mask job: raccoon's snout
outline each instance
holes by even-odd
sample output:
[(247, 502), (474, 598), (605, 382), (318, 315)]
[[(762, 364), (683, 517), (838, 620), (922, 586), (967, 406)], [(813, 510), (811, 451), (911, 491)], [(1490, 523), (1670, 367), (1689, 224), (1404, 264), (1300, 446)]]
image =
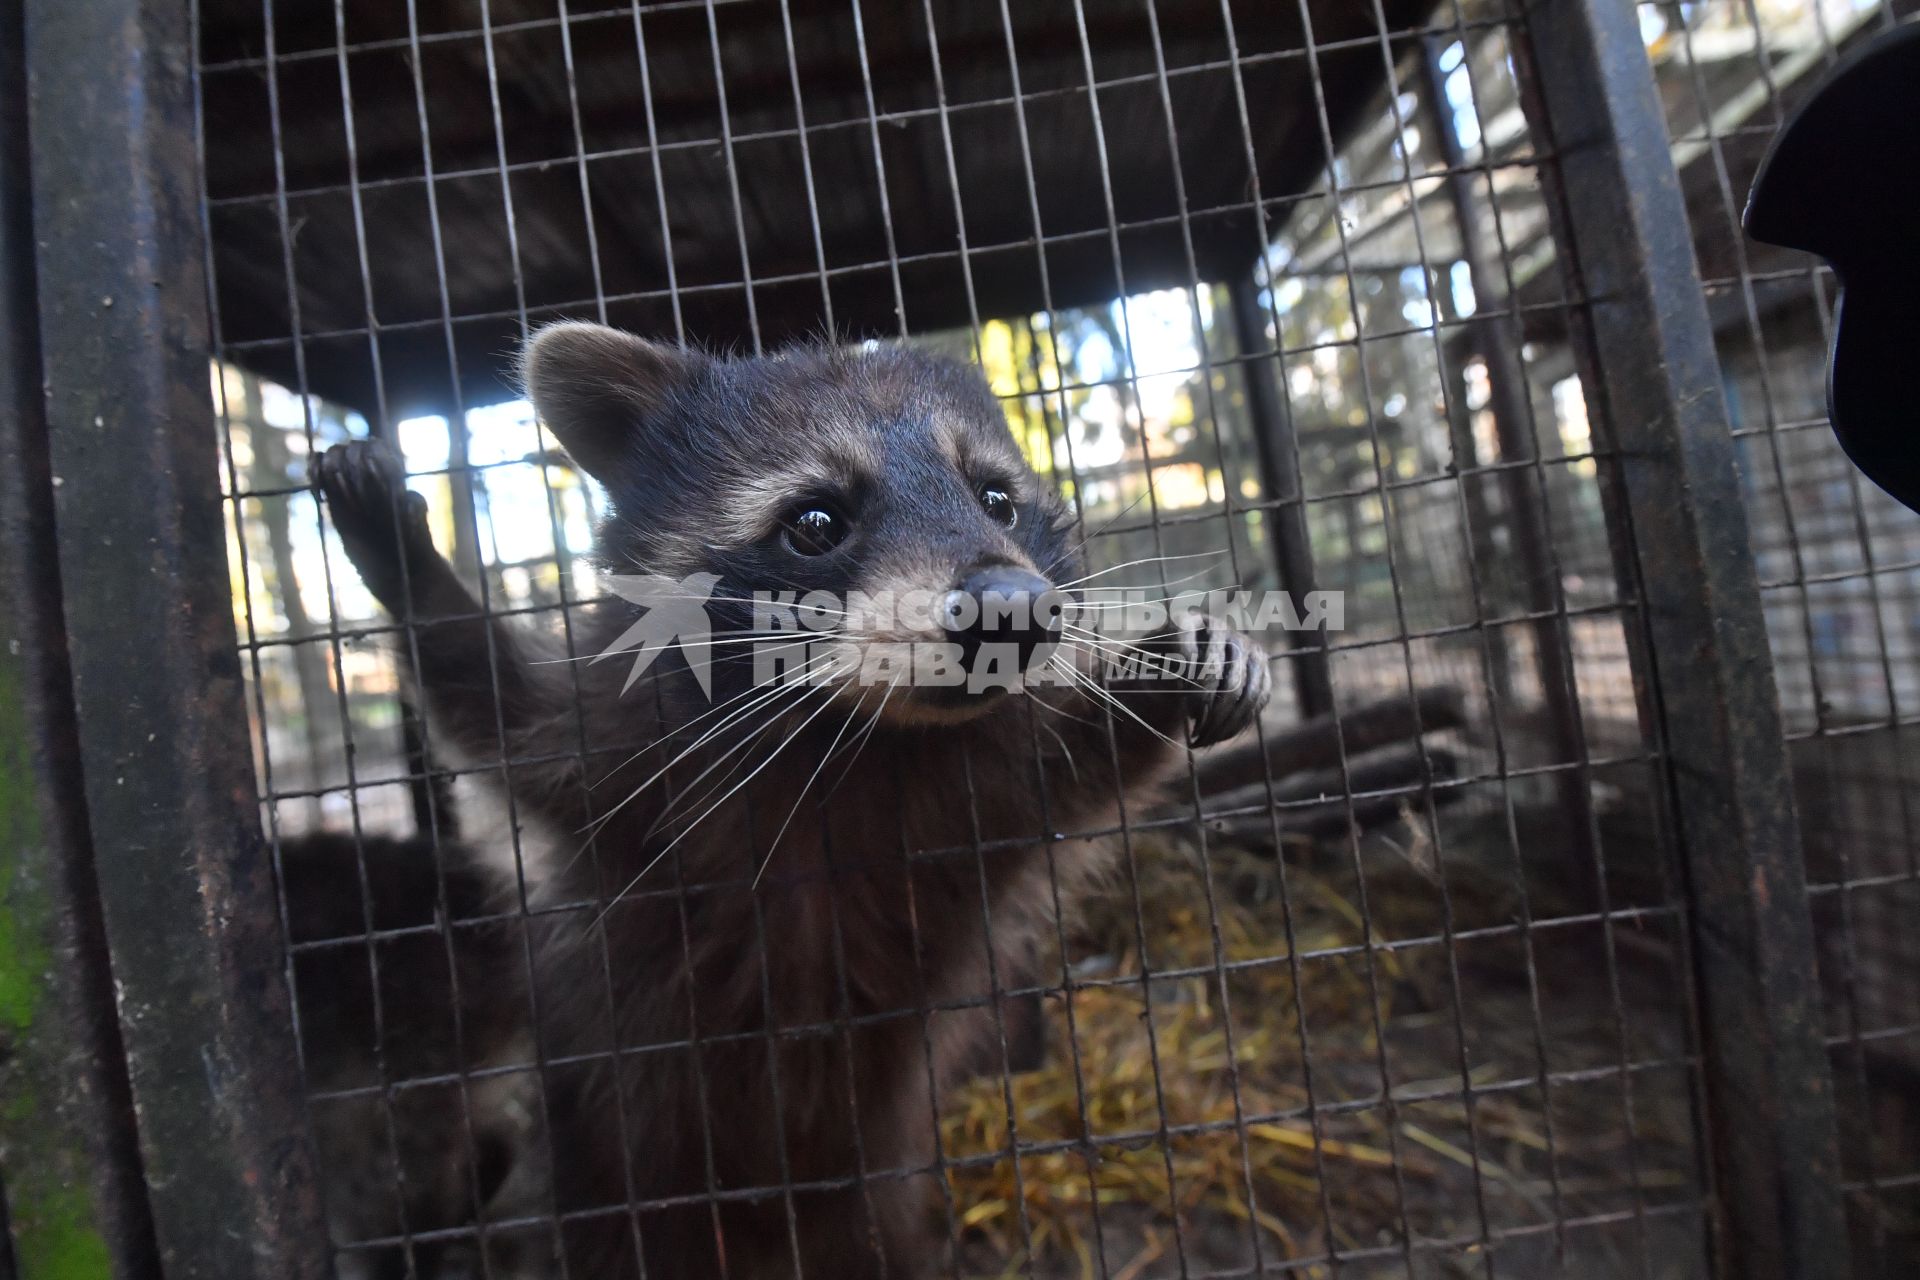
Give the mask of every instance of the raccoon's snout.
[(1007, 645), (1015, 647), (1022, 670), (1038, 647), (1058, 641), (1065, 621), (1059, 595), (1047, 579), (1028, 570), (1008, 565), (994, 565), (973, 572), (943, 598), (940, 618), (949, 640), (960, 645), (969, 664), (983, 645)]

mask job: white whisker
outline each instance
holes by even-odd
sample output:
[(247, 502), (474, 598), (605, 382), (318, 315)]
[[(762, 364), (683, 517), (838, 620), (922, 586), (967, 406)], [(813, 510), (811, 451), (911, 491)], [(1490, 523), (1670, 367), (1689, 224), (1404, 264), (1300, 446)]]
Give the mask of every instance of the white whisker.
[(589, 931), (600, 924), (614, 908), (660, 860), (696, 829), (703, 821), (768, 767), (795, 738), (833, 703), (833, 686), (827, 686), (828, 697), (811, 713), (751, 772), (700, 814), (648, 861), (608, 904), (589, 926)]
[(1203, 687), (1201, 682), (1190, 677), (1167, 672), (1164, 665), (1169, 657), (1176, 656), (1169, 650), (1150, 649), (1138, 644), (1119, 640), (1077, 627), (1069, 626), (1064, 629), (1062, 644), (1098, 646), (1096, 652), (1109, 655), (1134, 654), (1159, 665), (1164, 675), (1195, 688)]
[[(682, 724), (676, 726), (661, 737), (642, 747), (592, 785), (596, 787), (611, 778), (646, 753), (672, 740), (674, 736), (688, 731), (709, 717), (732, 708), (738, 711), (747, 709), (736, 707), (742, 700), (751, 698), (763, 700), (767, 691), (765, 687), (754, 685), (718, 703)], [(727, 723), (724, 719), (721, 724), (684, 749), (675, 762), (689, 751), (701, 745)], [(654, 778), (649, 778), (641, 787), (648, 785)], [(672, 767), (672, 762), (661, 770)]]
[(1153, 491), (1150, 482), (1136, 498), (1048, 564), (1042, 574), (1050, 574), (1052, 570), (1084, 548), (1092, 539), (1103, 532), (1149, 497)]
[[(670, 761), (636, 787), (621, 801), (584, 830), (591, 833), (621, 810), (627, 804), (688, 756), (732, 725), (775, 700), (783, 692), (798, 688), (804, 693), (808, 686), (803, 681), (795, 680), (762, 688), (757, 686), (709, 711), (674, 732), (682, 732), (710, 714), (743, 698), (749, 699), (748, 704), (732, 711), (718, 723), (710, 728), (697, 740), (682, 750)], [(798, 674), (803, 675), (813, 666), (811, 662)], [(650, 749), (651, 745), (636, 756)]]
[[(725, 645), (744, 645), (759, 641), (795, 644), (820, 640), (836, 640), (857, 645), (867, 643), (863, 638), (845, 631), (805, 632), (789, 632), (745, 629), (711, 633), (705, 637), (680, 641), (681, 648), (715, 648)], [(561, 665), (579, 662), (589, 663), (630, 654), (642, 646), (614, 649), (592, 654), (581, 654), (568, 657), (534, 660), (526, 665)]]
[(1080, 781), (1077, 766), (1071, 751), (1062, 735), (1055, 729), (1044, 721), (1037, 718), (1032, 721), (1035, 727), (1046, 731), (1058, 745), (1076, 783)]
[[(652, 835), (673, 817), (676, 807), (685, 802), (691, 790), (733, 756), (756, 741), (778, 723), (780, 714), (792, 708), (779, 708), (757, 729), (748, 731), (740, 740), (711, 762), (683, 788), (680, 797), (668, 804), (649, 827), (647, 834)], [(832, 684), (821, 686), (805, 681), (796, 680), (775, 685), (751, 707), (744, 709), (742, 716), (731, 717), (736, 723), (746, 714), (779, 700), (777, 695), (783, 691), (797, 689), (799, 693), (791, 700), (796, 706), (805, 701), (807, 694), (820, 687), (833, 688)], [(698, 804), (726, 781), (722, 780), (689, 804)], [(703, 744), (727, 726), (717, 726), (702, 739)], [(676, 763), (702, 744), (697, 743), (675, 759)]]
[[(1069, 581), (1055, 584), (1057, 589), (1065, 590), (1099, 577), (1125, 569), (1142, 565), (1196, 559), (1216, 559), (1226, 554), (1224, 550), (1209, 552), (1145, 557), (1110, 566)], [(1201, 570), (1188, 577), (1202, 576), (1207, 570)]]
[(849, 757), (846, 765), (831, 787), (823, 795), (819, 805), (824, 806), (850, 774), (860, 754), (880, 723), (892, 694), (899, 685), (900, 677), (889, 682), (880, 703), (857, 739), (849, 745)]
[(756, 872), (751, 886), (755, 890), (777, 851), (780, 842), (805, 799), (807, 792), (818, 778), (849, 728), (853, 725), (871, 690), (864, 691), (814, 770), (800, 790), (792, 808), (768, 847), (768, 852)]
[(1063, 668), (1068, 677), (1097, 700), (1119, 711), (1170, 746), (1180, 749), (1182, 745), (1149, 724), (1131, 709), (1120, 702), (1114, 692), (1098, 685), (1095, 681), (1069, 668)]
[(1036, 694), (1032, 696), (1032, 701), (1037, 708), (1050, 714), (1068, 719), (1091, 728), (1099, 728), (1094, 722), (1055, 706)]

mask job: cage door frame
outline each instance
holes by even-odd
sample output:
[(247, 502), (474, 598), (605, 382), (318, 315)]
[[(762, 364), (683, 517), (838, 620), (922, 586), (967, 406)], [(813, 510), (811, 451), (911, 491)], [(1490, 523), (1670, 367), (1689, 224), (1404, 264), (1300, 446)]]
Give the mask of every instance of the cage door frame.
[(230, 590), (212, 394), (202, 216), (197, 195), (191, 57), (195, 13), (186, 0), (26, 0), (25, 15), (41, 355), (64, 622), (90, 846), (161, 1269), (170, 1278), (317, 1280), (333, 1274), (292, 1032), (274, 869), (262, 834)]

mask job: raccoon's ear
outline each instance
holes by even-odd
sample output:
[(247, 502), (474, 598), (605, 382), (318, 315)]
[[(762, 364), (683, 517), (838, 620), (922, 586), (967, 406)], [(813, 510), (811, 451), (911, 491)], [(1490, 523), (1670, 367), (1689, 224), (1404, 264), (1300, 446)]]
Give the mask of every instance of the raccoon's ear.
[(598, 324), (568, 321), (545, 326), (531, 338), (522, 356), (521, 375), (536, 414), (583, 469), (605, 483), (633, 458), (650, 419), (659, 414), (674, 390), (694, 376), (710, 359), (697, 353), (653, 342)]

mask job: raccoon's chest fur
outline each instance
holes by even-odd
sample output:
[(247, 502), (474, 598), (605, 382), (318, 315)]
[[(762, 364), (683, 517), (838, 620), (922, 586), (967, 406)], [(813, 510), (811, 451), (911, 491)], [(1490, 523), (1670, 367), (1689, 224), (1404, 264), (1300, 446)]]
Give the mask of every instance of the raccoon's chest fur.
[[(967, 731), (879, 729), (851, 760), (831, 758), (841, 717), (794, 731), (784, 750), (727, 799), (691, 806), (674, 822), (632, 801), (582, 835), (548, 840), (525, 870), (537, 921), (534, 950), (541, 1043), (548, 1059), (569, 1064), (546, 1073), (556, 1134), (591, 1132), (623, 1140), (555, 1152), (554, 1196), (563, 1214), (620, 1201), (689, 1203), (638, 1216), (647, 1255), (704, 1257), (724, 1245), (732, 1275), (784, 1274), (791, 1252), (782, 1206), (743, 1200), (715, 1223), (689, 1204), (706, 1195), (803, 1184), (817, 1222), (842, 1224), (851, 1213), (880, 1244), (844, 1253), (824, 1237), (806, 1249), (837, 1258), (834, 1275), (910, 1274), (939, 1191), (931, 1169), (941, 1094), (971, 1074), (1004, 1071), (1004, 991), (1035, 986), (1038, 943), (1105, 865), (1103, 841), (1034, 839), (1037, 832), (1103, 829), (1115, 818), (1117, 788), (1049, 794), (1042, 773), (1051, 765), (1023, 707)], [(595, 805), (616, 806), (626, 795), (619, 780), (653, 778), (664, 765), (646, 757), (586, 782)], [(695, 751), (672, 766), (674, 778), (700, 778), (718, 751)], [(626, 1239), (604, 1226), (580, 1256), (622, 1252)], [(767, 1270), (739, 1269), (760, 1256)]]

